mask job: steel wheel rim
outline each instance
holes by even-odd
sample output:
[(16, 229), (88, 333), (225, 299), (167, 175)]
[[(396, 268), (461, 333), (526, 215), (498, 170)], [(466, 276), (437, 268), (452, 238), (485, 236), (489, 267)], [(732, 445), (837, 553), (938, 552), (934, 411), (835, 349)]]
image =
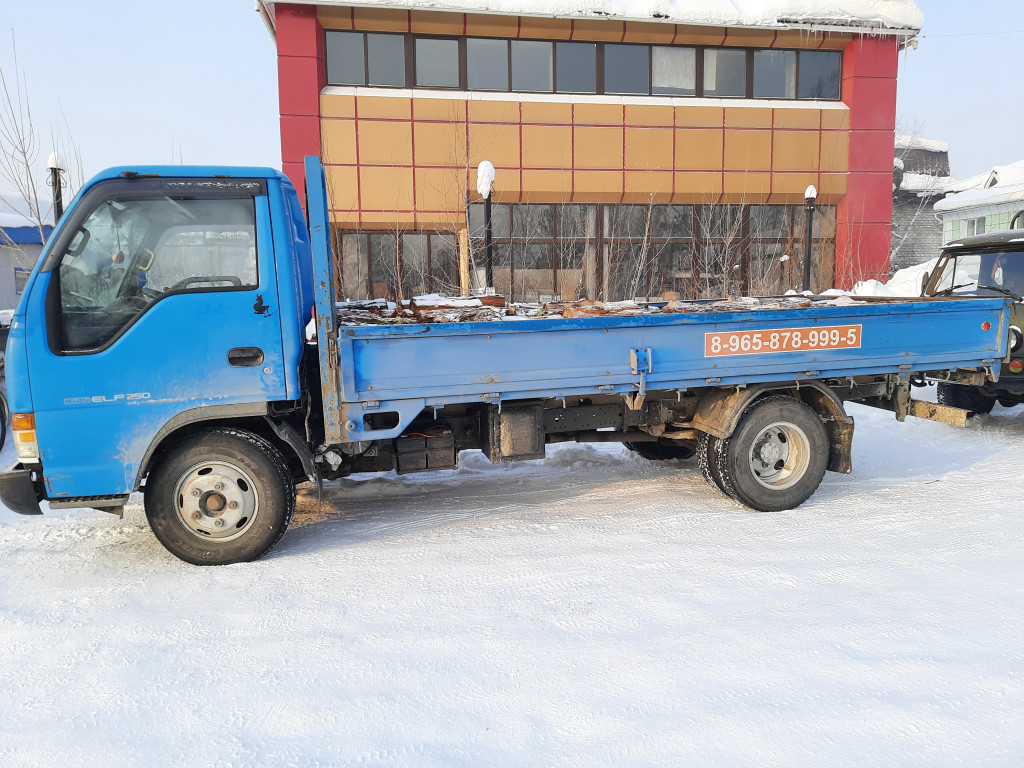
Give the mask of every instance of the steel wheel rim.
[(762, 429), (753, 440), (748, 458), (748, 465), (755, 480), (764, 487), (773, 490), (785, 490), (799, 482), (806, 472), (810, 462), (810, 442), (805, 432), (798, 426), (790, 422), (775, 422)]
[(251, 476), (233, 464), (220, 461), (208, 461), (194, 465), (182, 475), (175, 487), (174, 500), (175, 511), (180, 524), (194, 536), (203, 540), (226, 542), (244, 535), (253, 525), (259, 512), (259, 496)]

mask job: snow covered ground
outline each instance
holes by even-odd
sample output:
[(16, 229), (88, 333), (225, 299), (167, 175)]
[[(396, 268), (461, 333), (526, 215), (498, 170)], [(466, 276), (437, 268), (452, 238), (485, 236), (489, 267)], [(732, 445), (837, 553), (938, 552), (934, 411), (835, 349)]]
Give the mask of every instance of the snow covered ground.
[(257, 563), (204, 569), (180, 563), (156, 544), (138, 504), (123, 519), (97, 511), (57, 512), (35, 519), (0, 513), (0, 766), (354, 766), (1019, 766), (1024, 758), (1024, 485), (1024, 409), (998, 410), (960, 430), (919, 420), (900, 425), (885, 413), (852, 407), (858, 423), (853, 476), (829, 475), (809, 504), (786, 513), (751, 513), (707, 488), (690, 462), (648, 463), (615, 447), (558, 446), (544, 462), (493, 467), (478, 455), (453, 473), (345, 481), (332, 488), (321, 512), (314, 491), (305, 493), (296, 525), (270, 555)]

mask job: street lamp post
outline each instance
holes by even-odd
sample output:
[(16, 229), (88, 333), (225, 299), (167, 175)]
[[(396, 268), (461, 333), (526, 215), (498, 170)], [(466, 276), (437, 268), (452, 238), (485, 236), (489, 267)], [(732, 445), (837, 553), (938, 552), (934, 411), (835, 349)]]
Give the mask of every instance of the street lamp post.
[(61, 165), (58, 156), (56, 152), (52, 152), (49, 156), (47, 163), (47, 168), (49, 172), (48, 184), (53, 188), (54, 225), (63, 216), (62, 183), (61, 175), (64, 170)]
[(484, 198), (485, 238), (485, 276), (488, 288), (493, 287), (494, 283), (493, 276), (493, 242), (492, 219), (492, 189), (495, 176), (495, 169), (491, 162), (484, 160), (479, 165), (477, 171), (477, 191)]
[(809, 185), (805, 191), (806, 215), (804, 270), (803, 291), (811, 291), (812, 251), (812, 243), (813, 221), (817, 191), (814, 185)]

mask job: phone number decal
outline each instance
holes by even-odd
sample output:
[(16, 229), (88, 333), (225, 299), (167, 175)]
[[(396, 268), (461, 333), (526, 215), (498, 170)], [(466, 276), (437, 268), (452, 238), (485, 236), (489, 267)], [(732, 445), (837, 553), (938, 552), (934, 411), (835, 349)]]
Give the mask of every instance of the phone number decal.
[(862, 325), (832, 326), (734, 332), (714, 332), (705, 334), (705, 357), (799, 351), (861, 348)]

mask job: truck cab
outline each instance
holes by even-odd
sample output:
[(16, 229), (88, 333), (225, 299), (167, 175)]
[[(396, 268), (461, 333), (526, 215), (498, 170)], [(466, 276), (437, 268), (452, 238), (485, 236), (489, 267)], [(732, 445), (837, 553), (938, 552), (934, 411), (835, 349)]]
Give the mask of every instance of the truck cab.
[[(290, 180), (271, 168), (111, 168), (90, 181), (62, 219), (33, 270), (11, 325), (6, 368), (20, 465), (2, 479), (5, 503), (21, 512), (38, 512), (38, 499), (47, 498), (51, 507), (93, 507), (117, 510), (139, 486), (157, 450), (175, 432), (187, 433), (192, 425), (255, 423), (263, 432), (274, 428), (265, 422), (273, 403), (280, 410), (302, 401), (303, 329), (312, 313), (312, 280), (306, 223)], [(90, 450), (81, 450), (86, 435)]]
[(1014, 300), (1010, 321), (1009, 354), (998, 370), (998, 376), (980, 386), (946, 383), (938, 384), (938, 398), (940, 403), (978, 413), (989, 413), (996, 403), (1009, 407), (1024, 403), (1024, 292), (1024, 229), (1014, 229), (963, 238), (952, 242), (945, 247), (925, 287), (923, 296), (930, 297), (965, 296), (1006, 297)]

